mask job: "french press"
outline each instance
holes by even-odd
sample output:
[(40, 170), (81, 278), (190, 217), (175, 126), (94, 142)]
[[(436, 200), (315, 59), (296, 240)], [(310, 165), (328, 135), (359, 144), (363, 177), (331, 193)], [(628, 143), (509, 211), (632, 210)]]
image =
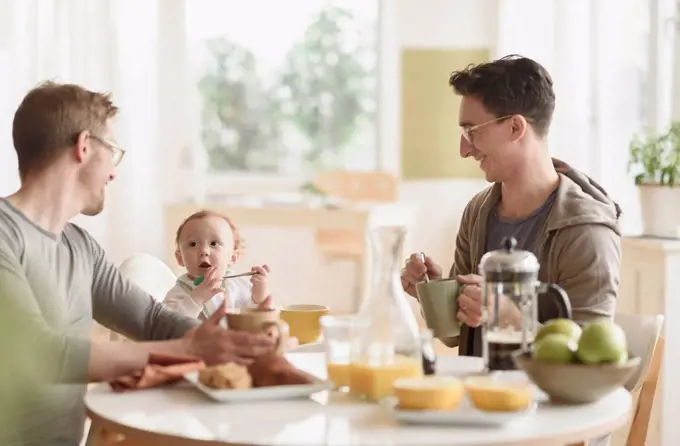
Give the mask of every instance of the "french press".
[(554, 284), (546, 284), (538, 281), (539, 263), (535, 255), (528, 251), (514, 249), (517, 243), (513, 236), (503, 240), (501, 249), (487, 253), (481, 258), (480, 269), (483, 278), (482, 287), (483, 308), (482, 315), (482, 350), (486, 370), (511, 370), (516, 369), (512, 354), (517, 350), (528, 351), (531, 346), (539, 328), (539, 305), (555, 307), (550, 313), (551, 317), (567, 318), (571, 320), (572, 314), (570, 302), (566, 293), (562, 288)]

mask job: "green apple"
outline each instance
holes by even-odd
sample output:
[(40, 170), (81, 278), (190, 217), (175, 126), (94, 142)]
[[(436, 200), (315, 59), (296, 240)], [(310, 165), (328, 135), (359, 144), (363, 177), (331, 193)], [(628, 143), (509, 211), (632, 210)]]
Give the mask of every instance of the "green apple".
[(571, 319), (558, 318), (550, 320), (544, 324), (538, 332), (534, 342), (536, 342), (549, 334), (563, 334), (577, 342), (582, 332), (581, 327)]
[(569, 364), (575, 361), (575, 353), (577, 346), (576, 342), (567, 335), (560, 333), (551, 333), (543, 336), (538, 342), (534, 343), (532, 351), (532, 355), (535, 360), (543, 363), (562, 364)]
[(603, 319), (592, 322), (588, 324), (583, 328), (576, 353), (579, 360), (586, 364), (616, 363), (615, 364), (624, 362), (628, 359), (626, 335), (622, 328), (610, 320)]

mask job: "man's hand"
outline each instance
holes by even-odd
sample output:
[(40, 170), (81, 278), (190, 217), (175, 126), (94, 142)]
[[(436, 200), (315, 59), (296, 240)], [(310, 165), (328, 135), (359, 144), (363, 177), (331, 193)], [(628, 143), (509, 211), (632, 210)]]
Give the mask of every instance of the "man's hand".
[[(259, 306), (261, 305), (266, 307), (265, 301), (269, 300), (268, 280), (268, 276), (270, 269), (267, 264), (260, 266), (253, 266), (250, 271), (257, 273), (252, 276), (250, 280), (253, 287), (252, 290), (252, 301)], [(271, 301), (268, 305), (271, 306)]]
[[(463, 286), (458, 299), (458, 311), (457, 316), (460, 321), (471, 327), (478, 327), (482, 322), (482, 317), (483, 299), (481, 287), (482, 281), (482, 277), (475, 274), (456, 276), (456, 281)], [(522, 317), (520, 311), (514, 303), (504, 295), (499, 298), (500, 305), (499, 320), (494, 324), (503, 327), (519, 327), (522, 321)], [(488, 313), (493, 315), (493, 306), (494, 302), (490, 301), (487, 305)]]
[(275, 348), (275, 340), (265, 334), (255, 334), (247, 332), (223, 329), (219, 324), (220, 320), (224, 317), (226, 309), (224, 302), (212, 316), (199, 326), (189, 331), (184, 338), (189, 354), (201, 358), (208, 365), (214, 365), (232, 362), (243, 365), (250, 365), (256, 357), (273, 352)]
[(478, 327), (482, 321), (482, 293), (481, 291), (482, 277), (476, 274), (469, 274), (467, 275), (460, 275), (455, 278), (462, 288), (459, 294), (458, 301), (458, 309), (457, 318), (469, 327)]
[(431, 280), (439, 280), (442, 276), (442, 269), (438, 265), (437, 266), (429, 256), (426, 256), (423, 264), (420, 253), (414, 253), (408, 258), (404, 267), (401, 272), (401, 280), (402, 286), (405, 292), (414, 297), (417, 297), (415, 286), (416, 284), (425, 280), (425, 275), (426, 273)]
[(203, 281), (191, 292), (191, 297), (197, 304), (201, 305), (213, 298), (217, 293), (226, 293), (221, 283), (223, 282), (222, 273), (214, 267), (210, 267), (207, 271)]

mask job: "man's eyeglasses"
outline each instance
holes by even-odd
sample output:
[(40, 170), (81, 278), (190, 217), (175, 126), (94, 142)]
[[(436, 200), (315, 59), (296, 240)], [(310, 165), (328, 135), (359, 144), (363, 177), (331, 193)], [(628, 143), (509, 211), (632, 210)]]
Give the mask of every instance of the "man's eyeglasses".
[(490, 120), (483, 123), (472, 126), (467, 126), (461, 127), (461, 131), (463, 136), (469, 144), (473, 144), (473, 136), (474, 132), (492, 123), (498, 122), (507, 119), (513, 115), (507, 115), (501, 117)]
[(113, 155), (112, 160), (114, 167), (118, 166), (122, 160), (126, 152), (125, 150), (121, 148), (115, 143), (103, 137), (92, 134), (89, 134), (91, 138), (96, 140), (103, 144), (107, 149), (111, 151)]

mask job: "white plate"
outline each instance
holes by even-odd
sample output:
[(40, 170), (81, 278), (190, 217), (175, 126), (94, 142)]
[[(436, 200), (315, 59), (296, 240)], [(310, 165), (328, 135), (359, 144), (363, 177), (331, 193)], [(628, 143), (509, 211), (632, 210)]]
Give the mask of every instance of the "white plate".
[(439, 425), (456, 426), (499, 427), (501, 427), (534, 414), (536, 407), (535, 403), (526, 410), (514, 412), (490, 412), (478, 410), (466, 399), (464, 399), (458, 409), (454, 411), (409, 411), (396, 409), (396, 400), (389, 401), (388, 407), (397, 421), (407, 424)]
[(294, 347), (289, 349), (285, 354), (298, 353), (325, 353), (325, 346), (323, 341), (317, 341), (315, 342), (298, 345)]
[(308, 385), (298, 385), (276, 386), (246, 389), (230, 390), (217, 390), (206, 386), (199, 382), (197, 370), (184, 375), (185, 379), (205, 394), (216, 401), (233, 403), (236, 402), (250, 402), (292, 399), (308, 397), (313, 394), (322, 391), (332, 389), (334, 385), (329, 381), (320, 380)]

